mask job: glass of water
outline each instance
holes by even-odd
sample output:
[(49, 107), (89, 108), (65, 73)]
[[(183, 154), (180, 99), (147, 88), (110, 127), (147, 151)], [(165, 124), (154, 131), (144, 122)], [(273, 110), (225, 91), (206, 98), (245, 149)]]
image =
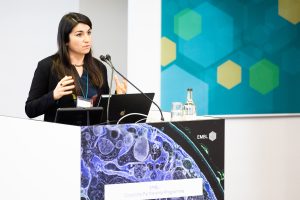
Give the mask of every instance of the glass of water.
[(172, 102), (171, 109), (171, 121), (183, 120), (182, 119), (183, 115), (183, 104), (180, 102)]

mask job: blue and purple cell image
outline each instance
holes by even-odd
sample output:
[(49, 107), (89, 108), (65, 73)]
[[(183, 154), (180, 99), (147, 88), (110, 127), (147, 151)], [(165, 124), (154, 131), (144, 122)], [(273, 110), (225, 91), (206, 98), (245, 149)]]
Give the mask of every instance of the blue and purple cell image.
[(192, 157), (186, 153), (186, 151), (170, 137), (159, 129), (147, 124), (124, 124), (122, 125), (90, 126), (81, 128), (82, 136), (81, 143), (81, 199), (90, 200), (104, 200), (104, 185), (109, 184), (131, 183), (142, 182), (172, 180), (198, 178), (203, 178), (203, 196), (168, 198), (168, 200), (217, 200), (216, 196), (207, 179)]

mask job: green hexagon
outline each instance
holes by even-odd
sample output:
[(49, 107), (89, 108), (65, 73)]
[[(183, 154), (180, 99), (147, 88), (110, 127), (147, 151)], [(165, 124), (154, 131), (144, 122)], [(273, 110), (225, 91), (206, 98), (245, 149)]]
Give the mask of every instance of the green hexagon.
[(224, 87), (228, 89), (231, 89), (240, 83), (241, 83), (241, 69), (240, 65), (239, 65), (234, 62), (230, 60), (228, 60), (228, 61), (224, 63), (217, 68), (217, 82)]
[(202, 20), (200, 15), (194, 11), (190, 9), (185, 9), (174, 16), (174, 32), (180, 37), (186, 40), (190, 40), (191, 39), (200, 33), (201, 33), (202, 25)]
[(267, 59), (263, 59), (252, 66), (250, 68), (250, 80), (249, 78), (250, 83), (250, 87), (251, 87), (260, 93), (264, 95), (276, 88), (279, 84), (279, 67), (268, 60)]

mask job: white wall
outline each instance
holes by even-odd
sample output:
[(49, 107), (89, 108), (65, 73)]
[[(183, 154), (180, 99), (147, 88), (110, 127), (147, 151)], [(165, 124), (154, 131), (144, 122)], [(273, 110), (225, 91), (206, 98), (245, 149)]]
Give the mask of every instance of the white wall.
[[(144, 92), (155, 92), (155, 101), (159, 106), (160, 104), (160, 54), (161, 22), (161, 0), (128, 0), (128, 70), (128, 79), (130, 80)], [(134, 88), (130, 87), (128, 92), (137, 92)], [(152, 105), (151, 110), (158, 110)]]
[(25, 1), (11, 0), (8, 1), (0, 0), (0, 16), (1, 32), (0, 30), (1, 45), (0, 52), (1, 58), (0, 75), (1, 73), (0, 84), (1, 93), (0, 102), (0, 115), (14, 116), (19, 117), (27, 117), (25, 113), (25, 102), (27, 98), (33, 74), (39, 60), (56, 52), (57, 48), (56, 36), (59, 21), (64, 14), (71, 11), (78, 11), (79, 7), (79, 0), (42, 0), (29, 0)]
[(232, 118), (225, 119), (225, 199), (230, 200), (253, 200), (270, 199), (274, 200), (289, 199), (300, 199), (299, 187), (300, 185), (300, 176), (299, 172), (300, 166), (299, 146), (300, 136), (300, 116), (279, 116), (258, 117)]

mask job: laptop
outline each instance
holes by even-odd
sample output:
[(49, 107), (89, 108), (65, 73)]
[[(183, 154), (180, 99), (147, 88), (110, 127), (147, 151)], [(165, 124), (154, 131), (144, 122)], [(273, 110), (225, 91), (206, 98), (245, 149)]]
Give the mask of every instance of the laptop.
[(83, 108), (78, 107), (74, 108), (58, 108), (56, 112), (55, 120), (53, 120), (57, 123), (67, 124), (71, 125), (84, 126), (92, 125), (101, 124), (102, 120), (101, 122), (103, 112), (103, 108), (101, 107), (97, 107)]
[[(107, 104), (109, 95), (101, 95), (100, 99), (96, 101), (99, 105), (97, 106), (103, 107), (103, 112), (101, 121), (104, 123), (106, 122), (110, 124), (116, 124), (133, 123), (146, 122), (147, 116), (149, 112), (152, 102), (148, 99), (141, 93), (134, 93), (132, 94), (121, 94), (119, 95), (115, 94), (111, 95), (109, 109), (109, 120), (107, 120)], [(152, 100), (153, 100), (155, 93), (143, 93), (146, 95)]]

